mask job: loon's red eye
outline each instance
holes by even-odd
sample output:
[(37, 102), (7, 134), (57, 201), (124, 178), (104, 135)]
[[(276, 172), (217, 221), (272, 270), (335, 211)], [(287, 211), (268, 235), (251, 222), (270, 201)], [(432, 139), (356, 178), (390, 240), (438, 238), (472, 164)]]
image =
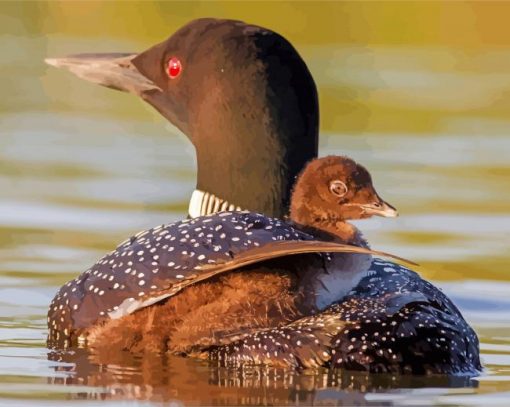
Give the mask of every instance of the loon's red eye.
[(167, 73), (170, 79), (174, 79), (178, 76), (179, 76), (182, 70), (182, 65), (179, 59), (175, 57), (173, 57), (168, 60), (167, 65)]

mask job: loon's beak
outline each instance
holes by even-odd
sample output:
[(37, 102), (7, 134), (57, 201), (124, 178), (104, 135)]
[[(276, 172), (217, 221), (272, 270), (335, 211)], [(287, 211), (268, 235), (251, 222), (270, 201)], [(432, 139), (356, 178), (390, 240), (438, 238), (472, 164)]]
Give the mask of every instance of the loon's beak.
[(388, 217), (393, 218), (398, 216), (397, 209), (392, 206), (381, 199), (377, 202), (372, 204), (360, 205), (363, 210), (364, 210), (365, 214), (372, 216), (377, 216)]
[(161, 92), (161, 89), (149, 79), (139, 72), (137, 68), (133, 65), (132, 60), (139, 54), (131, 53), (105, 53), (101, 54), (81, 54), (58, 58), (49, 58), (45, 59), (46, 63), (53, 66), (66, 69), (83, 79), (106, 87), (135, 94), (143, 98), (145, 93), (149, 91), (156, 90)]
[(102, 86), (134, 94), (153, 106), (165, 117), (185, 134), (189, 134), (186, 121), (176, 115), (176, 107), (170, 96), (135, 66), (134, 59), (143, 54), (129, 53), (103, 53), (99, 54), (81, 54), (58, 58), (48, 58), (44, 61), (50, 65), (68, 70), (80, 78)]

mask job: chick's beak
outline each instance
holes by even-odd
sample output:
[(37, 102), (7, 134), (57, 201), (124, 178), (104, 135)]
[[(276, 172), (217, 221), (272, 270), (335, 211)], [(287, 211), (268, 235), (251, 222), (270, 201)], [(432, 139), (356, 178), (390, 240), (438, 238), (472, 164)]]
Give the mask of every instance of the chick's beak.
[(397, 209), (392, 206), (381, 199), (377, 202), (370, 204), (361, 205), (361, 207), (367, 215), (374, 216), (379, 216), (393, 218), (398, 216)]

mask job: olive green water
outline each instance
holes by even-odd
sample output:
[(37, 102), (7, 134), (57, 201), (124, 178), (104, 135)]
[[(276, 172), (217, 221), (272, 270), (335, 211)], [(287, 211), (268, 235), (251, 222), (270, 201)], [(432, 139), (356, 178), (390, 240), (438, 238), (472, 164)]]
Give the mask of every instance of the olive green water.
[[(463, 18), (468, 44), (457, 44), (449, 37), (421, 41), (417, 33), (427, 25), (393, 27), (388, 21), (403, 19), (394, 5), (381, 6), (371, 26), (379, 28), (361, 43), (355, 39), (368, 33), (353, 29), (348, 34), (322, 27), (349, 17), (361, 25), (363, 18), (374, 19), (373, 11), (353, 5), (315, 7), (278, 4), (275, 17), (267, 17), (256, 3), (247, 9), (229, 3), (198, 5), (175, 4), (138, 6), (128, 5), (0, 3), (0, 302), (0, 405), (66, 405), (77, 399), (81, 404), (100, 405), (122, 402), (146, 405), (163, 403), (186, 404), (231, 404), (352, 405), (377, 404), (508, 405), (510, 394), (510, 277), (508, 244), (510, 235), (510, 138), (510, 42), (482, 48), (468, 27), (491, 33), (487, 21), (467, 18), (479, 11), (463, 8), (454, 11)], [(213, 14), (259, 22), (287, 34), (307, 61), (321, 91), (322, 127), (321, 154), (344, 153), (365, 164), (371, 171), (380, 194), (401, 211), (400, 219), (374, 219), (359, 223), (374, 248), (390, 251), (421, 263), (418, 271), (444, 289), (479, 333), (485, 372), (474, 378), (372, 376), (350, 372), (311, 372), (297, 374), (271, 369), (227, 371), (182, 358), (93, 355), (84, 351), (55, 355), (45, 349), (46, 308), (59, 285), (80, 273), (124, 238), (144, 228), (184, 217), (195, 177), (194, 153), (188, 141), (154, 112), (132, 96), (96, 87), (43, 64), (43, 57), (75, 52), (142, 50), (193, 17)], [(433, 10), (423, 17), (435, 23)], [(277, 16), (286, 15), (289, 21), (284, 23)], [(420, 10), (403, 10), (411, 16)]]

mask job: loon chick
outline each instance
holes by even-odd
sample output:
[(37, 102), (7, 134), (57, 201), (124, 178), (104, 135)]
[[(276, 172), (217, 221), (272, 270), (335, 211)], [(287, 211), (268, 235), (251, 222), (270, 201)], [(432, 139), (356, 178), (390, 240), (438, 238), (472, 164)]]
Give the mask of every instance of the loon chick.
[[(86, 340), (90, 346), (134, 350), (147, 349), (189, 352), (235, 340), (234, 335), (243, 335), (251, 329), (283, 325), (300, 316), (309, 315), (327, 306), (353, 288), (365, 274), (371, 262), (370, 253), (381, 253), (368, 250), (359, 232), (346, 221), (375, 215), (396, 217), (395, 209), (383, 201), (373, 188), (370, 175), (366, 169), (347, 157), (330, 156), (312, 161), (298, 178), (292, 197), (291, 223), (251, 212), (225, 212), (161, 226), (138, 234), (119, 246), (74, 280), (63, 286), (51, 303), (48, 318), (50, 330), (49, 341), (51, 345), (67, 345)], [(336, 252), (323, 257), (316, 254), (325, 251)], [(221, 274), (242, 268), (238, 273)], [(301, 256), (281, 258), (292, 254)]]

